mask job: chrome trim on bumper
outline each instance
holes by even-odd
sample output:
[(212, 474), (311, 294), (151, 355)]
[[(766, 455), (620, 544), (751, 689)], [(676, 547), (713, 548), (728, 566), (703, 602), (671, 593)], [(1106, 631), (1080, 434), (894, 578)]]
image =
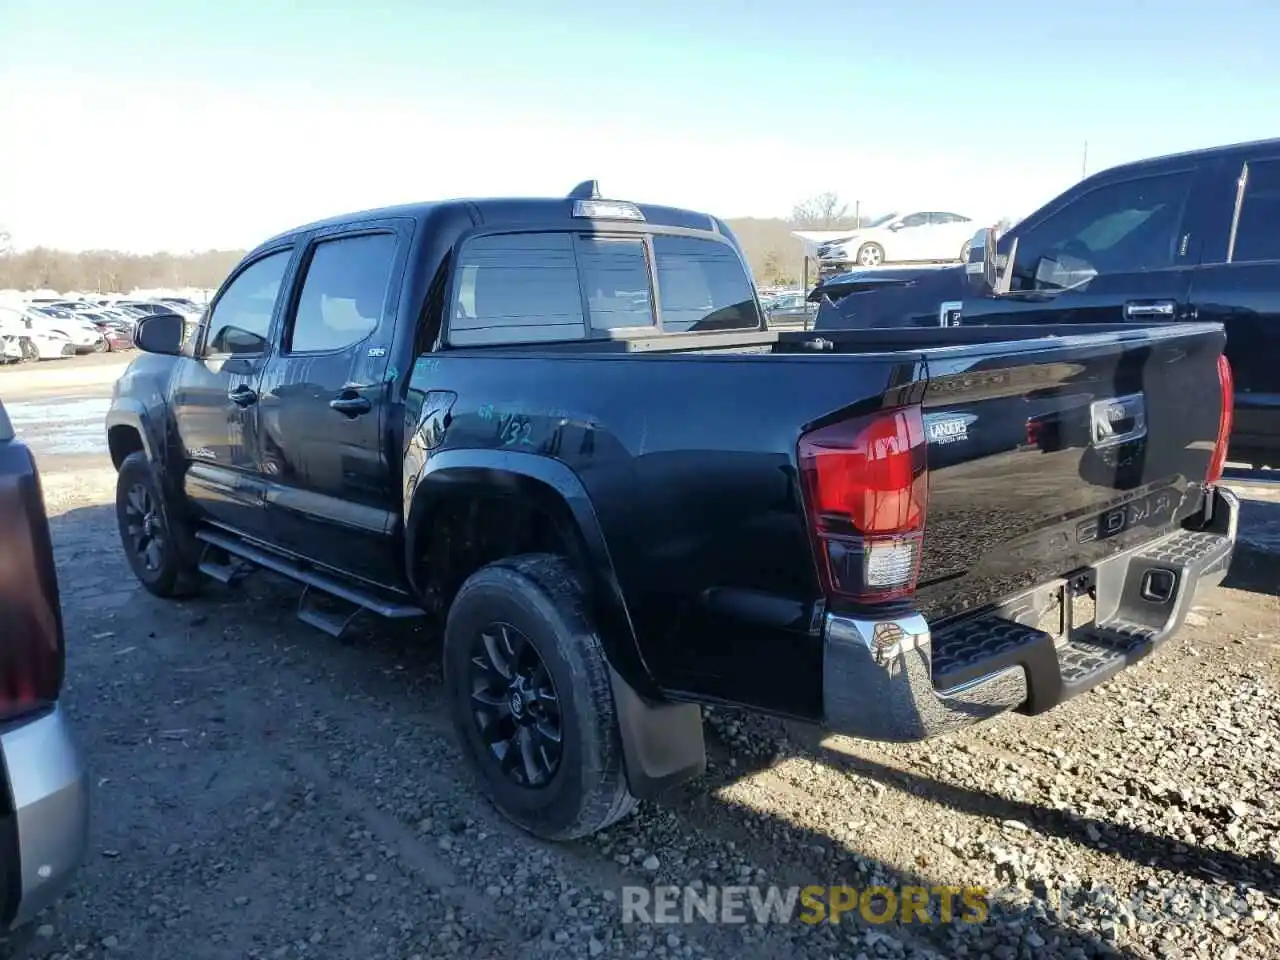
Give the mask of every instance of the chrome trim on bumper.
[(0, 754), (13, 797), (21, 873), (21, 894), (12, 926), (24, 925), (59, 896), (81, 864), (87, 847), (89, 804), (87, 774), (62, 713), (56, 708), (49, 714), (0, 733)]
[[(1108, 617), (1098, 624), (1105, 636), (1099, 649), (1111, 660), (1090, 672), (1067, 670), (1064, 685), (1063, 665), (1079, 668), (1068, 656), (1070, 649), (1047, 649), (1057, 666), (1025, 656), (1022, 663), (1002, 667), (941, 691), (933, 687), (932, 632), (921, 614), (881, 620), (827, 614), (824, 621), (823, 722), (828, 729), (864, 739), (901, 742), (922, 740), (982, 721), (1025, 704), (1031, 712), (1041, 712), (1105, 679), (1156, 649), (1181, 626), (1199, 585), (1219, 585), (1228, 573), (1238, 533), (1239, 499), (1228, 489), (1217, 486), (1204, 530), (1180, 530), (1107, 560), (1094, 569), (1099, 573), (1099, 617), (1107, 597)], [(1136, 581), (1146, 569), (1175, 569), (1185, 579), (1176, 596), (1151, 615), (1124, 603), (1136, 593)], [(1040, 702), (1027, 703), (1034, 687)], [(977, 660), (973, 670), (989, 669)]]
[(833, 731), (865, 739), (901, 742), (922, 740), (985, 720), (1023, 704), (1028, 694), (1026, 673), (1021, 666), (1012, 666), (945, 691), (934, 689), (931, 670), (931, 634), (926, 620), (917, 614), (890, 620), (864, 620), (827, 613), (824, 626), (824, 724)]

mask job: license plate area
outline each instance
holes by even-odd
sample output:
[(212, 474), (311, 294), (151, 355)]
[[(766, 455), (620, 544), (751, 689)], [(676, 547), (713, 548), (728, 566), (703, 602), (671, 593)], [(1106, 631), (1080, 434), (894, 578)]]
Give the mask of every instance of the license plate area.
[(1037, 629), (1052, 636), (1056, 647), (1061, 647), (1092, 630), (1096, 623), (1096, 584), (1094, 571), (1088, 571), (1072, 576), (1052, 589), (1040, 608), (1039, 620), (1035, 625)]

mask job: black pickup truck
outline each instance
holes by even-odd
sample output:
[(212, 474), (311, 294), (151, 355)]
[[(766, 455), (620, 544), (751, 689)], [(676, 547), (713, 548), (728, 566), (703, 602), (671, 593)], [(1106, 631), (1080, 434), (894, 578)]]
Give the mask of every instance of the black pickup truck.
[(1006, 287), (997, 294), (976, 295), (966, 286), (964, 266), (870, 270), (831, 278), (811, 295), (821, 303), (813, 329), (992, 324), (1131, 322), (1140, 323), (1206, 321), (1222, 323), (1227, 333), (1227, 355), (1234, 373), (1235, 416), (1230, 458), (1257, 466), (1280, 466), (1280, 190), (1280, 138), (1150, 159), (1109, 169), (1083, 180), (1010, 229), (997, 243), (999, 257), (1016, 252)]
[(338, 636), (358, 612), (441, 619), (447, 692), (462, 746), (499, 810), (530, 831), (549, 838), (575, 837), (611, 824), (635, 803), (705, 769), (700, 704), (735, 704), (861, 737), (910, 742), (1012, 710), (1043, 712), (1146, 655), (1180, 625), (1198, 582), (1221, 580), (1233, 551), (1238, 503), (1219, 485), (1231, 399), (1223, 390), (1222, 326), (1024, 328), (809, 333), (768, 331), (738, 245), (723, 222), (702, 213), (602, 199), (589, 181), (564, 198), (433, 202), (340, 217), (283, 233), (250, 253), (229, 277), (190, 339), (176, 315), (143, 319), (136, 339), (144, 352), (119, 380), (107, 421), (122, 542), (138, 578), (158, 596), (187, 595), (206, 574), (228, 583), (263, 567), (304, 584), (299, 615)]

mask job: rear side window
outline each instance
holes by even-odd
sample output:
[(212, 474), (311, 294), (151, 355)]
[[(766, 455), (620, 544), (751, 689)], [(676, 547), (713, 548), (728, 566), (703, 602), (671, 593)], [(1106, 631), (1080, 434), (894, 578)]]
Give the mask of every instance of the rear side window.
[(725, 243), (692, 237), (654, 236), (653, 241), (663, 331), (676, 333), (721, 330), (753, 329), (761, 325), (751, 282), (736, 252)]
[(1230, 255), (1230, 262), (1248, 262), (1280, 259), (1280, 160), (1248, 163), (1245, 191), (1236, 226), (1233, 246)]
[(581, 339), (586, 332), (571, 233), (529, 233), (477, 237), (466, 243), (459, 257), (455, 297), (450, 322), (450, 341), (456, 345), (471, 345)]
[(352, 346), (368, 337), (380, 325), (390, 284), (391, 273), (396, 251), (396, 237), (388, 232), (347, 237), (320, 242), (316, 245), (305, 278), (286, 349), (294, 353), (336, 351)]

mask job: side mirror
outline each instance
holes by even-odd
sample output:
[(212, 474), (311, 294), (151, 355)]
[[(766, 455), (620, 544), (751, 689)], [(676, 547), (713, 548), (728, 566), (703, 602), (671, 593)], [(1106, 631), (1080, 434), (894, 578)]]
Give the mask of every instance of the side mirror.
[(997, 289), (999, 275), (996, 262), (995, 231), (991, 228), (981, 228), (974, 236), (969, 245), (965, 267), (966, 279), (971, 290), (977, 296), (993, 296)]
[(174, 313), (157, 313), (143, 318), (139, 321), (135, 336), (135, 343), (138, 348), (150, 353), (166, 355), (180, 355), (186, 334), (184, 318)]
[(894, 221), (887, 225), (887, 229), (891, 232), (897, 232), (904, 228), (905, 224), (900, 221)]

